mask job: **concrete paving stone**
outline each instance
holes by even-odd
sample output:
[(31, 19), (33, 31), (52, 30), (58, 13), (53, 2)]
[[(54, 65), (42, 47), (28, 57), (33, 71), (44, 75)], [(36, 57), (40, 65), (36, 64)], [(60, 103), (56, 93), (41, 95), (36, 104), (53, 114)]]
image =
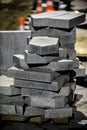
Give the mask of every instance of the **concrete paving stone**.
[(45, 27), (49, 25), (49, 21), (48, 17), (49, 17), (53, 16), (57, 14), (57, 15), (61, 15), (66, 13), (67, 15), (67, 13), (68, 12), (64, 11), (59, 12), (61, 11), (57, 11), (53, 12), (46, 12), (41, 14), (35, 15), (37, 14), (31, 15), (31, 22), (32, 26), (37, 27)]
[(76, 57), (73, 61), (73, 67), (75, 68), (79, 68), (79, 62), (80, 62), (78, 57)]
[(23, 101), (23, 97), (19, 95), (14, 96), (10, 96), (0, 95), (0, 103), (4, 104), (8, 104), (15, 103), (18, 101)]
[(51, 82), (53, 83), (48, 84), (50, 83), (44, 83), (31, 81), (23, 80), (19, 80), (15, 79), (14, 82), (14, 86), (25, 88), (31, 88), (44, 90), (57, 91), (63, 86), (64, 86), (65, 83), (69, 81), (69, 79), (70, 79), (68, 75), (62, 75), (61, 77), (61, 75), (56, 79)]
[(35, 53), (41, 55), (46, 55), (51, 54), (58, 53), (59, 45), (58, 41), (60, 40), (57, 38), (50, 37), (44, 36), (36, 36), (38, 37), (33, 37), (29, 43), (28, 47), (28, 51), (31, 53)]
[(63, 43), (61, 42), (59, 47), (68, 49), (73, 50), (75, 49), (75, 43), (71, 43), (71, 41), (68, 43)]
[(72, 108), (68, 108), (70, 107), (66, 108), (62, 108), (54, 109), (49, 109), (45, 110), (45, 118), (59, 118), (72, 117)]
[(85, 21), (85, 14), (83, 13), (70, 12), (64, 11), (56, 11), (56, 13), (54, 12), (50, 13), (52, 12), (47, 13), (43, 13), (38, 15), (32, 15), (31, 18), (31, 22), (33, 26), (40, 27), (40, 26), (43, 27), (45, 26), (46, 28), (46, 26), (51, 27), (64, 28), (68, 29), (74, 27), (79, 24)]
[(16, 115), (15, 105), (6, 105), (8, 104), (4, 105), (6, 104), (0, 104), (0, 114), (4, 115), (2, 114), (7, 115)]
[(73, 60), (76, 59), (76, 51), (74, 50), (67, 49), (67, 52), (68, 58)]
[(20, 101), (19, 103), (18, 101), (16, 105), (15, 103), (16, 115), (21, 116), (24, 114), (24, 101)]
[(19, 95), (21, 91), (20, 92), (20, 88), (12, 87), (14, 86), (8, 87), (4, 86), (0, 86), (0, 94), (2, 95), (6, 95), (10, 96), (15, 95)]
[(67, 49), (63, 48), (59, 48), (59, 57), (62, 58), (67, 58)]
[[(47, 108), (60, 108), (65, 106), (68, 101), (69, 100), (65, 97), (60, 96), (56, 96), (56, 97), (49, 98), (48, 96), (48, 98), (44, 97), (30, 97), (31, 102), (30, 105), (34, 107)], [(26, 100), (26, 99), (25, 98), (25, 100)]]
[(46, 64), (52, 61), (53, 60), (58, 58), (58, 56), (41, 56), (34, 53), (29, 53), (28, 50), (25, 50), (25, 59), (26, 63), (31, 65), (32, 64)]
[(26, 96), (31, 97), (31, 96), (42, 97), (51, 97), (58, 96), (58, 93), (57, 92), (53, 92), (44, 90), (40, 90), (36, 89), (38, 90), (34, 89), (21, 88), (21, 94), (22, 96)]
[(40, 108), (36, 108), (31, 106), (27, 106), (25, 110), (24, 115), (25, 117), (38, 116), (42, 116), (40, 115), (44, 116), (44, 112), (45, 110)]
[(66, 36), (70, 35), (71, 37), (71, 35), (75, 36), (76, 34), (76, 28), (74, 27), (75, 28), (65, 29), (56, 28), (48, 27), (33, 27), (31, 24), (31, 35), (34, 36), (45, 36), (58, 37)]
[(62, 59), (60, 60), (55, 60), (51, 62), (47, 65), (41, 67), (41, 66), (37, 68), (41, 68), (48, 69), (54, 71), (62, 71), (73, 70), (73, 60), (66, 59)]
[(45, 82), (50, 83), (51, 82), (59, 76), (59, 74), (55, 72), (48, 70), (40, 69), (36, 68), (34, 69), (30, 69), (27, 71), (25, 71), (21, 69), (19, 69), (15, 67), (10, 67), (12, 68), (8, 69), (7, 74), (8, 77), (13, 77), (17, 79), (21, 79), (34, 81)]
[(84, 67), (80, 64), (79, 63), (79, 68), (74, 68), (74, 70), (76, 73), (76, 77), (85, 77), (86, 73), (85, 75), (85, 67)]
[(24, 59), (24, 55), (18, 54), (17, 55), (13, 55), (13, 62), (16, 67), (24, 69), (29, 69), (29, 67), (25, 61)]
[(71, 88), (72, 84), (73, 83), (67, 82), (60, 90), (58, 94), (58, 96), (61, 96), (68, 97), (71, 92)]

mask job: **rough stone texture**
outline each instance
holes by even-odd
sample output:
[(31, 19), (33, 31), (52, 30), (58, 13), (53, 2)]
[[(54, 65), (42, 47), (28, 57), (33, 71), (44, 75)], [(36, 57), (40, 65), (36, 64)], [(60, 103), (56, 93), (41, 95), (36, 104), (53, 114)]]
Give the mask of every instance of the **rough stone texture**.
[(67, 49), (63, 48), (59, 48), (59, 57), (62, 58), (67, 58)]
[(61, 42), (60, 45), (61, 48), (66, 48), (67, 49), (74, 50), (75, 46), (75, 42), (73, 42), (73, 44), (71, 39), (69, 43), (65, 43)]
[(79, 68), (75, 68), (74, 70), (76, 73), (76, 77), (85, 77), (86, 73), (85, 75), (85, 67), (84, 67), (80, 64), (79, 63)]
[(27, 64), (31, 65), (32, 64), (37, 64), (35, 65), (40, 64), (46, 64), (50, 62), (55, 59), (57, 59), (58, 56), (41, 56), (34, 53), (28, 53), (27, 49), (25, 52), (25, 60)]
[(49, 27), (51, 28), (47, 27), (43, 27), (45, 28), (38, 27), (40, 28), (36, 27), (37, 28), (32, 27), (31, 30), (32, 33), (30, 34), (33, 36), (45, 36), (54, 37), (58, 38), (59, 36), (59, 43), (64, 43), (62, 44), (66, 43), (70, 43), (72, 40), (72, 43), (75, 43), (76, 41), (76, 28), (66, 29), (53, 28)]
[[(66, 11), (61, 11), (63, 12), (54, 11), (56, 12), (53, 12), (49, 13), (51, 12), (46, 12), (42, 14), (35, 15), (31, 15), (31, 22), (32, 26), (37, 27), (44, 27), (48, 26), (49, 20), (48, 21), (48, 16), (51, 17), (49, 16), (54, 16), (54, 14), (57, 15), (55, 14), (59, 15), (57, 14), (61, 15), (67, 13)], [(39, 25), (39, 23), (40, 23), (40, 24)]]
[[(49, 98), (41, 97), (43, 98), (39, 97), (33, 97), (29, 98), (31, 99), (31, 101), (30, 105), (34, 107), (48, 108), (59, 108), (64, 107), (68, 100), (66, 97), (58, 96), (51, 98), (47, 97)], [(26, 99), (25, 98), (25, 100), (26, 100)], [(28, 100), (28, 99), (27, 98), (27, 100)]]
[(72, 108), (62, 108), (58, 109), (49, 109), (45, 110), (45, 118), (60, 118), (71, 117), (72, 115)]
[(0, 86), (0, 94), (5, 95), (9, 95), (10, 96), (15, 95), (19, 95), (20, 93), (20, 88), (12, 87), (14, 86), (10, 87)]
[(57, 91), (63, 86), (64, 86), (65, 83), (69, 81), (69, 79), (70, 79), (68, 75), (60, 75), (58, 78), (53, 81), (51, 82), (53, 83), (48, 84), (50, 83), (46, 83), (36, 82), (32, 81), (20, 80), (15, 79), (14, 81), (14, 85), (18, 87), (28, 88), (32, 88), (37, 89), (46, 90)]
[(75, 68), (79, 68), (79, 62), (80, 62), (78, 57), (76, 57), (73, 61), (73, 67)]
[(61, 96), (68, 97), (71, 92), (71, 88), (72, 84), (68, 82), (68, 83), (65, 84), (64, 87), (61, 88), (58, 94), (58, 96)]
[(28, 51), (32, 53), (35, 53), (40, 55), (44, 55), (58, 53), (58, 49), (59, 47), (58, 40), (60, 39), (51, 37), (43, 36), (45, 37), (41, 36), (36, 36), (38, 37), (33, 37), (30, 41), (28, 47)]
[(28, 35), (31, 35), (31, 31), (0, 31), (0, 69), (3, 73), (3, 71), (7, 71), (8, 68), (12, 66), (13, 66), (13, 55), (16, 54), (24, 54), (24, 50), (26, 47), (26, 39)]
[(25, 61), (24, 59), (24, 55), (18, 54), (17, 55), (13, 55), (13, 62), (16, 67), (24, 69), (29, 69), (29, 67)]
[(73, 60), (76, 59), (76, 51), (74, 50), (67, 49), (67, 52), (68, 58)]
[(43, 117), (44, 113), (44, 109), (32, 107), (33, 106), (27, 106), (25, 110), (24, 115), (26, 117), (34, 116), (38, 116), (42, 115)]
[(19, 102), (15, 105), (16, 109), (16, 113), (18, 116), (22, 116), (24, 112), (23, 108), (24, 110), (24, 101), (21, 101)]
[(53, 97), (58, 95), (58, 93), (49, 91), (41, 90), (36, 89), (38, 90), (34, 89), (33, 89), (21, 88), (21, 94), (22, 96), (26, 96), (31, 97), (31, 96), (42, 97)]
[(46, 26), (50, 27), (65, 28), (70, 28), (75, 26), (85, 21), (85, 14), (81, 13), (70, 12), (64, 11), (58, 11), (54, 12), (50, 13), (52, 12), (47, 13), (49, 12), (45, 13), (44, 13), (37, 15), (32, 15), (31, 18), (32, 25), (38, 27), (45, 27), (43, 26), (47, 27)]
[(34, 81), (45, 82), (50, 83), (51, 82), (59, 76), (59, 74), (55, 72), (49, 70), (37, 69), (39, 68), (35, 69), (30, 69), (27, 71), (25, 71), (21, 69), (15, 68), (17, 67), (13, 67), (9, 69), (8, 68), (7, 76), (16, 78), (17, 79), (22, 79)]
[(16, 96), (18, 95), (14, 96), (8, 96), (0, 95), (0, 103), (5, 104), (10, 104), (15, 103), (19, 101), (23, 101), (23, 97), (21, 96)]
[(38, 67), (36, 68), (48, 69), (54, 71), (60, 71), (73, 70), (73, 60), (66, 59), (62, 59), (60, 60), (54, 60), (47, 65)]
[(16, 114), (15, 105), (10, 105), (0, 104), (0, 114), (4, 115), (2, 114), (7, 115), (15, 115)]

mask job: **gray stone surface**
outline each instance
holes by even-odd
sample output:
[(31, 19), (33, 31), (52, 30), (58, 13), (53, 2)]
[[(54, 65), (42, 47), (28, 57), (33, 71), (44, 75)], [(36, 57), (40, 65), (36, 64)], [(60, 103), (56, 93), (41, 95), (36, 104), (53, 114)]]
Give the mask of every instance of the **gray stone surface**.
[(54, 71), (60, 71), (73, 70), (73, 60), (66, 59), (62, 59), (60, 60), (54, 60), (47, 65), (38, 67), (38, 68), (47, 69)]
[(72, 83), (69, 83), (69, 82), (65, 84), (60, 90), (58, 94), (58, 96), (61, 96), (68, 97), (71, 92), (71, 89)]
[(45, 118), (62, 118), (71, 117), (72, 115), (72, 108), (61, 108), (57, 109), (49, 109), (45, 110)]
[(31, 53), (35, 53), (40, 55), (44, 55), (58, 53), (59, 43), (58, 44), (59, 39), (57, 38), (50, 37), (44, 36), (36, 36), (38, 37), (33, 37), (29, 43), (28, 47), (28, 51)]
[(25, 61), (24, 59), (24, 55), (18, 54), (17, 55), (13, 55), (13, 62), (16, 67), (24, 69), (29, 69), (29, 67)]
[(4, 115), (2, 114), (7, 115), (16, 115), (15, 105), (10, 105), (0, 104), (0, 114), (1, 114)]
[(16, 113), (18, 116), (23, 116), (24, 112), (24, 103), (25, 102), (21, 101), (19, 102), (15, 105)]
[[(44, 97), (40, 98), (42, 97), (30, 97), (31, 100), (30, 105), (34, 107), (48, 108), (59, 108), (64, 107), (68, 100), (66, 97), (58, 96), (51, 98), (47, 97), (49, 98)], [(27, 100), (29, 99), (24, 99)]]
[(75, 42), (72, 43), (71, 39), (69, 43), (65, 43), (61, 42), (60, 45), (61, 48), (66, 48), (67, 49), (74, 50), (75, 48)]
[(49, 12), (45, 13), (44, 13), (37, 15), (32, 15), (31, 17), (31, 21), (33, 26), (40, 27), (41, 26), (42, 27), (46, 26), (50, 27), (65, 28), (70, 28), (75, 26), (85, 21), (85, 14), (81, 13), (71, 12), (61, 11), (58, 11), (54, 12), (50, 13), (52, 12), (47, 13)]
[(67, 54), (70, 60), (71, 59), (73, 60), (76, 59), (76, 51), (74, 50), (67, 49)]
[(46, 36), (58, 38), (59, 36), (59, 43), (64, 43), (62, 44), (66, 43), (70, 43), (72, 40), (72, 43), (75, 43), (76, 41), (76, 28), (66, 29), (53, 28), (49, 27), (51, 28), (47, 27), (42, 28), (38, 27), (40, 28), (36, 27), (37, 28), (32, 27), (32, 28), (31, 32), (32, 31), (31, 35), (34, 36)]
[(73, 67), (75, 68), (79, 68), (79, 62), (80, 62), (78, 57), (76, 57), (73, 61)]
[(27, 49), (25, 52), (25, 59), (26, 63), (31, 65), (32, 64), (37, 64), (35, 65), (40, 64), (46, 64), (50, 62), (55, 59), (57, 59), (58, 56), (41, 56), (34, 53), (28, 53)]
[(62, 58), (67, 58), (67, 49), (65, 48), (59, 48), (59, 57)]
[(42, 97), (51, 97), (58, 96), (58, 93), (57, 92), (53, 92), (44, 90), (40, 90), (36, 89), (38, 90), (34, 89), (21, 88), (21, 94), (22, 96), (26, 96), (31, 97), (31, 96)]
[(32, 88), (37, 89), (46, 90), (57, 91), (63, 86), (64, 86), (65, 83), (69, 81), (69, 79), (70, 79), (68, 75), (62, 75), (61, 77), (61, 74), (58, 78), (53, 81), (51, 82), (53, 83), (48, 84), (50, 83), (44, 83), (31, 81), (23, 80), (19, 80), (15, 79), (14, 81), (14, 85), (18, 87), (28, 88)]
[(79, 68), (75, 68), (74, 70), (76, 73), (76, 77), (85, 77), (86, 73), (85, 75), (85, 67), (84, 67), (80, 64), (79, 63)]
[(63, 12), (54, 11), (56, 12), (44, 12), (46, 13), (36, 15), (35, 13), (35, 15), (31, 15), (31, 24), (36, 27), (44, 27), (48, 26), (49, 22), (48, 16), (49, 17), (53, 16), (57, 14), (57, 15), (61, 15), (67, 13), (66, 11), (61, 11)]
[(25, 117), (36, 116), (40, 116), (40, 115), (44, 116), (44, 109), (32, 107), (33, 106), (27, 106), (25, 110), (24, 115)]
[(10, 104), (15, 103), (19, 101), (23, 101), (23, 97), (21, 96), (16, 96), (18, 95), (14, 96), (8, 96), (0, 95), (0, 103), (5, 104)]
[(35, 69), (30, 69), (26, 71), (25, 71), (21, 69), (15, 68), (17, 67), (13, 67), (9, 69), (8, 68), (7, 76), (16, 78), (17, 79), (22, 79), (34, 81), (45, 82), (50, 83), (51, 82), (59, 76), (59, 74), (55, 72), (49, 70), (37, 69), (39, 68)]
[(0, 94), (5, 95), (10, 95), (8, 96), (15, 95), (19, 95), (20, 93), (20, 88), (12, 87), (10, 87), (0, 86)]
[(31, 31), (0, 31), (0, 70), (5, 71), (7, 71), (8, 68), (12, 66), (13, 66), (13, 55), (16, 54), (24, 54), (24, 50), (26, 47), (26, 40), (28, 35), (31, 35)]

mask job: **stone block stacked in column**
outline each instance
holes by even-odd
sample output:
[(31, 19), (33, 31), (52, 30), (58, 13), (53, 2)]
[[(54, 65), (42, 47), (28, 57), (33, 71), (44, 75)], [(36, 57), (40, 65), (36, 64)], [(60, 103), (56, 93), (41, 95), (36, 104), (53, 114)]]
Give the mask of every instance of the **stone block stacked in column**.
[[(8, 77), (13, 77), (14, 79), (14, 85), (13, 83), (14, 88), (19, 89), (21, 92), (21, 97), (23, 97), (24, 102), (16, 105), (16, 113), (19, 115), (26, 117), (38, 117), (40, 116), (46, 118), (44, 119), (48, 119), (50, 118), (54, 120), (58, 118), (67, 118), (72, 116), (73, 112), (72, 107), (72, 103), (74, 100), (74, 93), (76, 85), (76, 84), (75, 80), (76, 76), (80, 76), (85, 75), (84, 68), (79, 67), (79, 60), (76, 56), (75, 46), (76, 38), (76, 26), (81, 23), (85, 21), (85, 16), (82, 12), (78, 14), (74, 12), (58, 11), (54, 11), (56, 12), (48, 12), (36, 15), (32, 15), (31, 18), (31, 36), (29, 36), (27, 40), (26, 38), (27, 44), (27, 45), (24, 56), (19, 54), (13, 56), (13, 60), (15, 67), (12, 67), (8, 69), (7, 74)], [(79, 72), (83, 72), (82, 74)]]

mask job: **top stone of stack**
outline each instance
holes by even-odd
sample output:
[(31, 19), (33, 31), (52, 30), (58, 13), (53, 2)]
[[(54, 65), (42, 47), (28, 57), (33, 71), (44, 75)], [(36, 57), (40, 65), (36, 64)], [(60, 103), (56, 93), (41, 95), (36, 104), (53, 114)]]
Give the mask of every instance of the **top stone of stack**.
[(32, 26), (37, 27), (49, 27), (62, 28), (69, 29), (76, 26), (81, 23), (85, 21), (85, 14), (83, 13), (78, 13), (74, 12), (70, 11), (72, 12), (62, 11), (55, 11), (51, 12), (46, 12), (44, 13), (31, 15), (31, 22)]

